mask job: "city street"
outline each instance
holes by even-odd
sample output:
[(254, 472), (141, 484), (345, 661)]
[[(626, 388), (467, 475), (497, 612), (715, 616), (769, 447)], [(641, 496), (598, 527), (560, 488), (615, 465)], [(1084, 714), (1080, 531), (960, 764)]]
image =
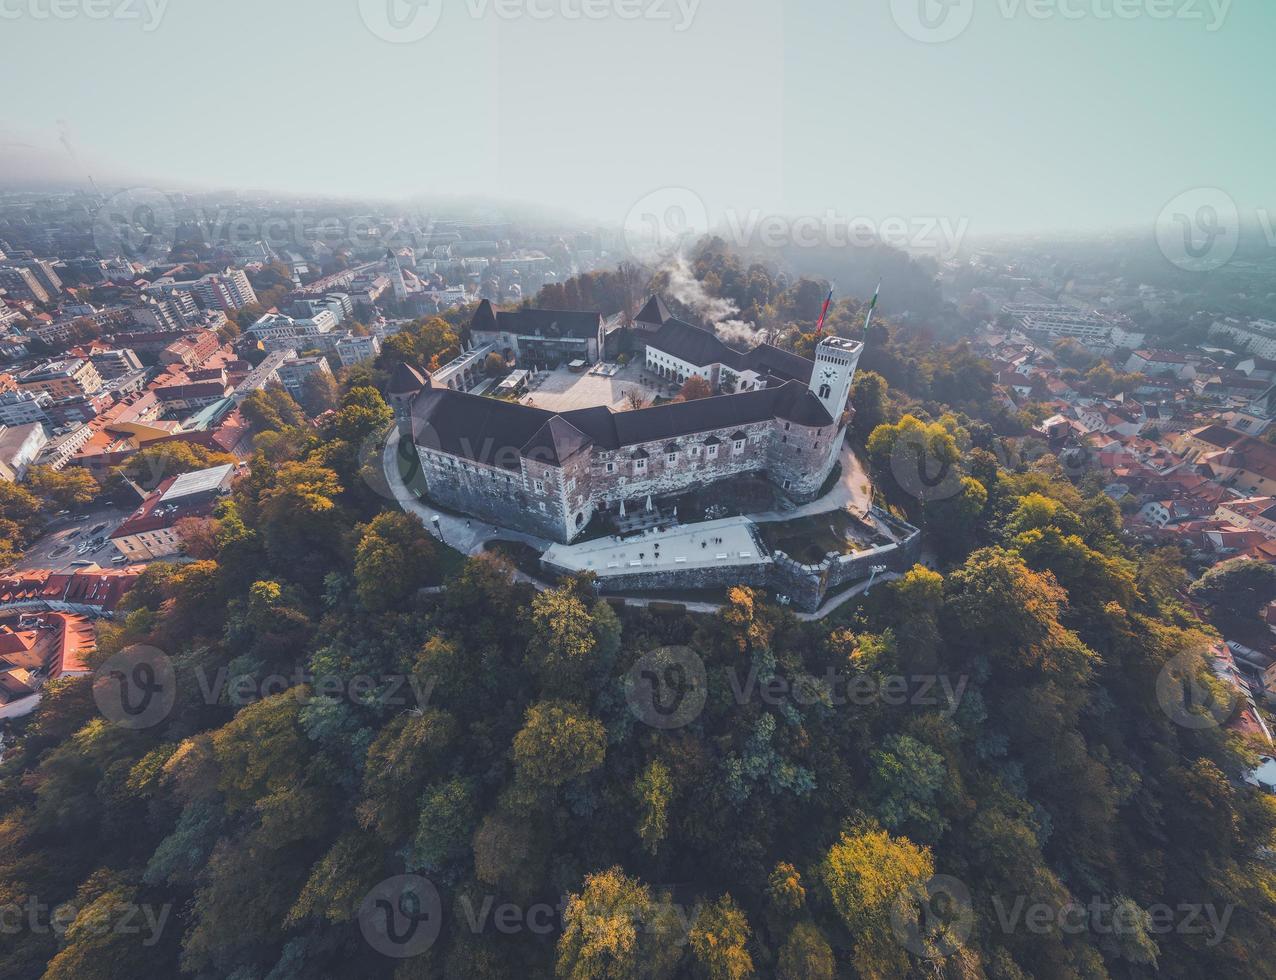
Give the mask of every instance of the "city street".
[[(22, 559), (13, 566), (16, 570), (49, 569), (56, 571), (67, 571), (74, 568), (77, 561), (93, 561), (103, 567), (112, 567), (112, 559), (119, 553), (107, 538), (132, 511), (132, 507), (110, 506), (95, 509), (57, 521), (27, 549)], [(103, 544), (89, 552), (78, 554), (77, 549), (81, 542), (101, 536), (104, 540)]]

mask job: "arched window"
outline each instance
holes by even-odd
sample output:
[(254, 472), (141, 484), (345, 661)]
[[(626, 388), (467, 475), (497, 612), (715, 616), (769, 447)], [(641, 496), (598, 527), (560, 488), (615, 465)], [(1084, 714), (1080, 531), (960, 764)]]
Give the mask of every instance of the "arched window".
[(820, 386), (819, 397), (822, 400), (828, 399), (831, 395), (831, 387), (827, 383)]

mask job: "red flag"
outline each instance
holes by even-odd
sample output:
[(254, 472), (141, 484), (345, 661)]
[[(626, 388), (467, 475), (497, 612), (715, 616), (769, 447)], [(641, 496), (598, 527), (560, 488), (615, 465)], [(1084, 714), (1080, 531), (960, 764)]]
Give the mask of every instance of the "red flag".
[(833, 291), (831, 288), (829, 294), (824, 304), (817, 324), (817, 328), (814, 335), (818, 338), (822, 334), (827, 316), (833, 296)]

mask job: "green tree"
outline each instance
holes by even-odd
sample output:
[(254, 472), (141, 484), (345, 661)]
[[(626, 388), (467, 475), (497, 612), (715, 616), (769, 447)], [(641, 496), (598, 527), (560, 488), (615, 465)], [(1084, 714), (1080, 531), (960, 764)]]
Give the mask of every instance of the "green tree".
[(580, 706), (567, 702), (550, 701), (534, 704), (527, 709), (523, 726), (514, 739), (514, 759), (519, 777), (536, 786), (556, 787), (590, 772), (602, 765), (606, 744), (606, 734), (602, 723), (589, 716)]
[(653, 760), (635, 781), (634, 794), (638, 809), (637, 831), (645, 850), (653, 854), (657, 852), (668, 831), (668, 808), (674, 791), (669, 768), (659, 760)]
[(1235, 559), (1216, 566), (1208, 571), (1190, 587), (1192, 598), (1215, 607), (1223, 615), (1238, 618), (1253, 617), (1276, 597), (1276, 566), (1247, 559)]
[(753, 961), (747, 949), (750, 935), (747, 919), (730, 895), (726, 894), (717, 901), (702, 910), (689, 934), (689, 943), (699, 967), (710, 980), (741, 980), (754, 974)]
[(878, 427), (886, 422), (887, 414), (887, 397), (888, 385), (881, 375), (872, 371), (862, 371), (857, 374), (851, 393), (851, 404), (854, 410), (853, 429), (860, 440), (866, 440)]
[(378, 515), (369, 523), (358, 528), (359, 539), (355, 549), (355, 581), (360, 602), (368, 609), (375, 612), (401, 607), (419, 588), (438, 582), (438, 545), (417, 518), (400, 512), (387, 512)]
[(831, 947), (816, 925), (804, 922), (795, 926), (789, 935), (780, 951), (777, 968), (777, 980), (836, 980), (836, 965)]
[(89, 472), (78, 467), (71, 467), (58, 471), (46, 466), (31, 466), (27, 472), (25, 482), (27, 489), (38, 497), (46, 511), (70, 510), (84, 506), (96, 498), (101, 489)]
[(564, 980), (605, 980), (624, 977), (642, 977), (658, 980), (674, 976), (681, 953), (681, 946), (675, 940), (676, 919), (668, 906), (653, 897), (648, 887), (625, 875), (618, 866), (585, 877), (581, 892), (569, 895), (563, 917), (563, 931), (558, 942), (555, 976)]

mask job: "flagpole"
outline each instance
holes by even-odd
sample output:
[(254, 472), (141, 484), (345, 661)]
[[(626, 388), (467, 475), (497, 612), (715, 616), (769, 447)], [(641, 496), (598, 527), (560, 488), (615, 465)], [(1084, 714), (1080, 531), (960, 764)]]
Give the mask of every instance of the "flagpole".
[(867, 336), (868, 330), (873, 316), (880, 292), (881, 283), (880, 279), (867, 312), (864, 327), (865, 338)]
[(815, 337), (818, 341), (823, 332), (827, 316), (833, 296), (834, 290), (831, 288), (824, 304), (817, 324), (817, 328), (815, 332)]

